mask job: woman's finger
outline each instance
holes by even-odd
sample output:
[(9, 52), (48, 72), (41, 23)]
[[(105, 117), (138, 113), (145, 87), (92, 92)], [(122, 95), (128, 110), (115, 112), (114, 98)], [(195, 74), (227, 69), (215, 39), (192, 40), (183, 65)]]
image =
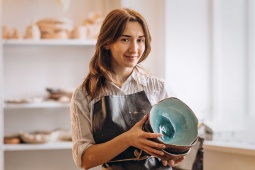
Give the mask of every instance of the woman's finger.
[(141, 128), (145, 122), (146, 122), (148, 118), (148, 114), (144, 115), (144, 117), (137, 123)]
[[(179, 158), (175, 160), (169, 160), (167, 161), (167, 165), (171, 167), (177, 166), (179, 163), (183, 161), (185, 157), (180, 157), (182, 158)], [(165, 160), (164, 159), (164, 161), (165, 161)], [(163, 164), (163, 161), (162, 162)]]
[(153, 148), (161, 149), (165, 149), (167, 147), (163, 144), (159, 144), (161, 143), (154, 142), (150, 140), (146, 140), (148, 139), (145, 140), (142, 142), (143, 144)]
[(153, 156), (157, 156), (164, 155), (164, 152), (161, 150), (153, 148), (148, 146), (143, 146), (145, 147), (140, 148), (149, 154), (153, 154)]
[(184, 156), (180, 158), (175, 160), (176, 161), (174, 161), (176, 165), (183, 161), (185, 158)]
[(159, 133), (155, 133), (145, 132), (143, 133), (143, 137), (148, 138), (157, 138), (162, 136), (163, 135)]
[(163, 166), (167, 166), (168, 164), (168, 162), (164, 160), (162, 160), (162, 162)]

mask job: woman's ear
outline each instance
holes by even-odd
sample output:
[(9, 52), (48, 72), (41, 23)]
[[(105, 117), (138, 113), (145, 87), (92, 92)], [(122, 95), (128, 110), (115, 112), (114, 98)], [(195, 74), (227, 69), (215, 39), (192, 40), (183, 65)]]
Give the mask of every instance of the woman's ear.
[(104, 49), (109, 50), (110, 50), (110, 43), (106, 43), (104, 47)]
[(109, 50), (110, 49), (109, 45), (106, 45), (104, 48), (104, 49)]

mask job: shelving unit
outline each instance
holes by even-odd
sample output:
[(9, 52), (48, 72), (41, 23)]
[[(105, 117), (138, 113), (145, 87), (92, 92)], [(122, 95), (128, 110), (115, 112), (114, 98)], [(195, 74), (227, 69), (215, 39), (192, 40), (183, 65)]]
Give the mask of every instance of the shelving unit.
[(5, 144), (3, 148), (4, 151), (26, 151), (31, 150), (29, 151), (38, 150), (54, 150), (71, 149), (72, 147), (72, 143), (70, 142), (64, 142), (60, 141), (62, 142), (56, 142), (41, 144), (21, 144), (17, 145), (9, 144)]
[[(66, 112), (64, 113), (56, 113), (61, 117), (56, 118), (55, 114), (53, 118), (57, 121), (57, 119), (65, 119), (64, 123), (59, 123), (59, 125), (50, 124), (53, 120), (44, 123), (49, 125), (50, 128), (47, 130), (60, 127), (61, 125), (65, 126), (62, 128), (70, 128), (69, 122), (65, 120), (67, 120), (69, 116), (69, 103), (51, 102), (41, 102), (37, 103), (15, 104), (3, 104), (3, 114), (4, 130), (3, 135), (16, 132), (19, 133), (18, 129), (22, 127), (28, 131), (38, 130), (37, 128), (46, 128), (46, 126), (41, 126), (42, 122), (39, 122), (31, 124), (31, 127), (22, 125), (26, 122), (18, 120), (12, 118), (13, 114), (16, 117), (27, 117), (27, 123), (29, 123), (30, 115), (31, 114), (35, 115), (38, 114), (37, 112), (47, 115), (49, 115), (49, 109), (52, 112)], [(48, 40), (35, 42), (33, 41), (21, 40), (13, 40), (11, 41), (3, 41), (3, 49), (7, 51), (14, 50), (15, 48), (18, 52), (22, 46), (21, 51), (25, 49), (34, 48), (32, 47), (39, 48), (43, 50), (54, 50), (54, 47), (62, 48), (67, 45), (72, 52), (74, 49), (86, 47), (86, 50), (91, 50), (95, 44), (95, 41), (52, 41)], [(57, 142), (56, 143), (34, 144), (19, 144), (15, 145), (9, 144), (1, 144), (1, 153), (3, 156), (3, 160), (4, 164), (9, 164), (8, 162), (20, 159), (14, 155), (14, 153), (18, 152), (31, 151), (39, 151), (37, 150), (51, 151), (58, 150), (58, 152), (69, 150), (69, 154), (71, 155), (72, 142)], [(11, 160), (5, 157), (6, 152), (10, 152), (8, 157), (13, 154), (13, 155)], [(72, 169), (76, 168), (71, 158), (71, 160), (66, 161), (71, 163)], [(12, 122), (16, 123), (15, 127), (10, 130), (10, 126)], [(26, 152), (26, 156), (29, 158), (30, 152)], [(8, 69), (6, 69), (7, 74), (4, 76), (8, 76)], [(2, 170), (7, 170), (3, 165)], [(47, 152), (45, 152), (45, 156), (47, 157)], [(8, 68), (8, 64), (4, 66)], [(52, 48), (48, 49), (49, 45)], [(35, 124), (39, 123), (38, 127)], [(44, 168), (48, 169), (47, 168), (46, 164)], [(39, 58), (42, 56), (36, 56)], [(53, 119), (50, 116), (49, 119)], [(16, 166), (14, 166), (9, 169), (11, 169)], [(58, 167), (61, 169), (64, 167)], [(64, 118), (61, 116), (63, 114)], [(37, 90), (35, 87), (35, 91)], [(8, 94), (5, 95), (8, 96)]]
[(20, 109), (24, 108), (22, 109), (37, 108), (69, 108), (69, 103), (65, 103), (50, 101), (49, 102), (45, 101), (47, 102), (34, 103), (18, 104), (5, 104), (4, 107), (5, 110), (10, 109)]
[[(17, 94), (17, 98), (28, 97), (33, 97), (33, 93), (37, 96), (43, 95), (47, 92), (41, 89), (49, 84), (56, 84), (57, 87), (65, 83), (65, 87), (76, 86), (73, 84), (78, 84), (86, 73), (87, 68), (80, 65), (77, 66), (77, 70), (70, 74), (63, 77), (54, 75), (59, 71), (60, 73), (71, 72), (79, 62), (84, 64), (89, 61), (89, 57), (84, 57), (82, 53), (86, 54), (86, 52), (93, 51), (95, 43), (91, 42), (67, 41), (63, 42), (59, 41), (42, 41), (34, 43), (31, 41), (14, 41), (3, 42), (4, 73), (5, 97), (2, 101), (2, 112), (1, 125), (3, 125), (3, 130), (2, 141), (4, 136), (19, 133), (20, 129), (27, 132), (40, 131), (50, 131), (59, 128), (70, 129), (69, 106), (71, 104), (49, 101), (19, 104), (14, 104), (4, 103), (3, 101), (7, 99), (14, 98)], [(54, 169), (77, 169), (72, 159), (71, 153), (72, 143), (70, 142), (64, 142), (58, 142), (39, 144), (3, 144), (2, 142), (0, 147), (2, 156), (1, 160), (2, 164), (1, 170), (7, 170), (16, 169), (18, 165), (21, 170), (29, 169), (31, 165), (27, 163), (21, 163), (17, 162), (24, 157), (28, 159), (35, 159), (35, 161), (42, 159), (46, 159), (45, 163), (39, 162), (34, 163), (33, 167), (41, 167), (33, 169), (52, 169), (49, 167), (54, 166)], [(52, 154), (57, 154), (59, 158), (57, 159), (63, 159), (63, 164), (51, 165), (50, 160), (47, 160), (47, 158), (52, 156)], [(10, 85), (14, 80), (14, 84), (20, 83), (23, 87), (15, 89), (15, 86)], [(68, 58), (72, 52), (80, 56), (75, 56), (76, 61), (72, 61), (72, 57)], [(37, 68), (41, 68), (39, 73), (31, 71)], [(22, 64), (15, 64), (15, 62), (20, 63), (24, 60), (29, 61)], [(21, 79), (15, 75), (15, 74), (21, 74), (20, 77), (27, 76)], [(62, 68), (62, 64), (58, 64), (59, 60), (65, 64)], [(68, 64), (70, 65), (71, 69), (65, 70)], [(52, 61), (55, 68), (49, 66)], [(62, 82), (64, 78), (71, 82)], [(39, 49), (42, 54), (36, 54)], [(62, 54), (62, 48), (65, 48), (63, 52), (67, 54)], [(26, 82), (31, 80), (33, 79), (31, 84)], [(15, 165), (11, 162), (16, 159)], [(42, 82), (40, 77), (44, 77)], [(52, 52), (54, 55), (50, 56)], [(77, 75), (81, 76), (79, 79)], [(23, 160), (26, 162), (30, 160)]]
[[(4, 136), (4, 124), (2, 123), (4, 118), (3, 115), (4, 115), (3, 102), (3, 89), (4, 91), (3, 84), (3, 74), (2, 70), (3, 66), (3, 53), (2, 38), (0, 40), (0, 122), (1, 120), (0, 127), (0, 170), (4, 170), (4, 155), (3, 144), (3, 140), (2, 140)], [(0, 13), (1, 15), (2, 13), (2, 0), (0, 0)], [(2, 19), (0, 14), (0, 25), (2, 26)], [(0, 33), (0, 37), (2, 37), (2, 33), (1, 31)]]
[[(87, 66), (94, 52), (96, 40), (28, 40), (21, 39), (15, 40), (11, 39), (5, 40), (0, 39), (0, 170), (12, 170), (16, 169), (23, 170), (33, 169), (40, 170), (73, 170), (77, 169), (73, 161), (71, 153), (72, 142), (63, 142), (40, 144), (30, 144), (8, 145), (3, 143), (4, 136), (10, 134), (19, 132), (19, 130), (30, 131), (45, 129), (46, 130), (51, 130), (55, 128), (70, 128), (69, 104), (49, 102), (22, 104), (7, 104), (3, 102), (10, 99), (41, 97), (45, 95), (45, 87), (59, 87), (63, 88), (76, 87), (81, 84), (88, 70)], [(127, 0), (106, 0), (100, 1), (82, 0), (70, 1), (70, 7), (67, 11), (63, 12), (57, 1), (47, 0), (24, 0), (20, 1), (16, 0), (0, 0), (0, 26), (6, 25), (18, 28), (23, 38), (26, 27), (39, 19), (54, 17), (67, 17), (73, 20), (75, 25), (80, 25), (90, 12), (101, 11), (103, 16), (111, 10), (118, 7), (131, 7), (139, 11), (151, 18), (152, 26), (154, 21), (158, 23), (158, 15), (151, 17), (151, 9), (156, 9), (165, 3), (151, 0), (147, 2), (135, 1), (131, 3)], [(153, 42), (161, 46), (162, 39), (156, 27), (150, 31), (155, 34)], [(154, 64), (158, 57), (149, 59), (149, 62)], [(153, 56), (163, 56), (161, 52), (153, 54)], [(96, 168), (94, 170), (98, 170), (102, 168)], [(157, 47), (153, 49), (161, 49)]]
[[(34, 40), (20, 38), (22, 39), (8, 39), (0, 40), (0, 137), (0, 170), (9, 170), (18, 169), (23, 170), (32, 169), (43, 170), (47, 169), (62, 170), (78, 169), (74, 164), (71, 152), (72, 142), (63, 141), (39, 144), (4, 144), (3, 137), (12, 134), (18, 134), (20, 130), (30, 132), (43, 130), (48, 131), (60, 128), (65, 129), (70, 129), (69, 103), (65, 103), (50, 101), (16, 104), (5, 103), (6, 100), (24, 98), (43, 97), (47, 96), (46, 87), (75, 88), (82, 83), (84, 77), (88, 70), (87, 65), (94, 52), (96, 40), (92, 39), (78, 40), (80, 39), (67, 39), (63, 40), (49, 39)], [(72, 19), (75, 25), (80, 25), (90, 12), (100, 11), (103, 15), (106, 10), (110, 10), (111, 7), (105, 5), (108, 1), (103, 2), (86, 0), (70, 1), (70, 6), (68, 11), (63, 12), (57, 1), (47, 0), (40, 0), (36, 1), (30, 0), (0, 0), (0, 26), (5, 25), (19, 29), (22, 38), (26, 27), (31, 24), (31, 20), (35, 21), (42, 18), (59, 17), (66, 17)], [(118, 4), (118, 0), (113, 1)]]

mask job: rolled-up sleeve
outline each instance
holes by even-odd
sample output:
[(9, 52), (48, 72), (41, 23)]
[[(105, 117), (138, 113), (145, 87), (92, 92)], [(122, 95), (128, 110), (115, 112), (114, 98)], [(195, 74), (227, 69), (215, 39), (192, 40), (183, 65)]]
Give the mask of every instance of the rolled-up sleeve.
[(71, 101), (70, 114), (71, 119), (72, 135), (73, 146), (72, 151), (74, 161), (77, 166), (80, 167), (82, 166), (81, 158), (83, 153), (84, 153), (87, 148), (95, 143), (93, 137), (91, 129), (91, 119), (89, 106), (88, 99), (85, 93), (79, 88), (77, 89), (76, 89), (74, 93)]

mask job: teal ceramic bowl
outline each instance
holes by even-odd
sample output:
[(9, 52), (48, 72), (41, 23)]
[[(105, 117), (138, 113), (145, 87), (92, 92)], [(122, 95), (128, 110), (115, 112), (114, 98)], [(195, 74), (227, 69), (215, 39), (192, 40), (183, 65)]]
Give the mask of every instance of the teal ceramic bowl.
[(166, 144), (179, 145), (181, 146), (190, 145), (194, 142), (197, 137), (198, 133), (198, 122), (197, 118), (194, 113), (185, 103), (180, 100), (176, 98), (168, 98), (164, 100), (153, 106), (149, 114), (149, 123), (153, 132), (156, 133), (161, 133), (162, 137), (158, 138), (158, 140)]
[(178, 99), (171, 97), (173, 98), (168, 98), (160, 102), (152, 107), (149, 113), (149, 117), (146, 123), (144, 124), (143, 129), (148, 132), (157, 133), (161, 133), (163, 136), (152, 140), (166, 145), (166, 149), (164, 149), (165, 154), (180, 155), (178, 156), (187, 154), (191, 147), (196, 143), (198, 136), (198, 122), (197, 118), (194, 113), (185, 103)]

